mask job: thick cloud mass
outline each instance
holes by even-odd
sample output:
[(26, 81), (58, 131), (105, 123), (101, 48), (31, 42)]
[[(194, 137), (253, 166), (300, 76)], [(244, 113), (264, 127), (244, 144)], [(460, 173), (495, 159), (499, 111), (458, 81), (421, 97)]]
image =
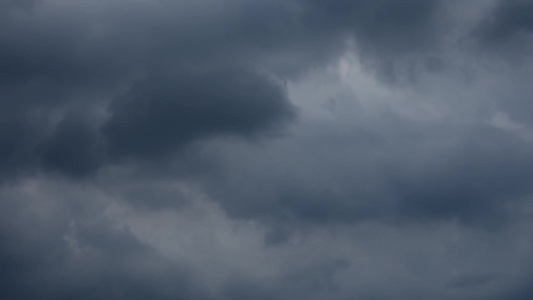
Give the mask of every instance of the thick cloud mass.
[(533, 0), (352, 0), (281, 0), (259, 1), (231, 0), (81, 0), (0, 0), (0, 300), (55, 299), (186, 299), (194, 300), (285, 299), (468, 299), (531, 299), (533, 271), (531, 220), (533, 209), (533, 88)]
[(225, 71), (212, 74), (186, 74), (159, 76), (142, 83), (134, 85), (127, 93), (113, 101), (109, 107), (112, 115), (102, 128), (104, 136), (108, 138), (111, 150), (118, 155), (151, 156), (164, 155), (165, 153), (196, 139), (215, 135), (230, 134), (240, 134), (249, 136), (291, 116), (291, 108), (280, 86), (267, 78), (241, 71)]
[(494, 47), (505, 47), (504, 51), (509, 51), (514, 54), (524, 51), (531, 52), (531, 43), (530, 36), (533, 31), (533, 4), (529, 1), (513, 0), (511, 1), (501, 1), (494, 10), (483, 20), (477, 33), (483, 44)]

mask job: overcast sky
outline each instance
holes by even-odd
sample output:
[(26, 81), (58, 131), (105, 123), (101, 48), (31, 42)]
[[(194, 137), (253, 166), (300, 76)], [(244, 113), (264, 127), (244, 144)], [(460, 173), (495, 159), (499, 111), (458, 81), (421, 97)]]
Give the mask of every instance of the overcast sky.
[(0, 300), (112, 299), (255, 300), (427, 300), (533, 300), (533, 26), (533, 0), (0, 0)]

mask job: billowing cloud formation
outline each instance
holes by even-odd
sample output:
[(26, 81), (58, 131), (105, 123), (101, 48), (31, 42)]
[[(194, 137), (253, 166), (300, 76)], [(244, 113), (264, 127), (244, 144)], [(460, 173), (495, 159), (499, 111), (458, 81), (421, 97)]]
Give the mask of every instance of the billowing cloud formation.
[(519, 1), (502, 1), (498, 3), (496, 8), (488, 15), (485, 18), (480, 25), (477, 34), (484, 46), (501, 47), (505, 48), (504, 51), (509, 52), (515, 55), (523, 51), (531, 52), (531, 45), (530, 36), (533, 29), (533, 21), (531, 16), (533, 9), (533, 4), (529, 1)]
[(529, 284), (533, 275), (531, 216), (533, 189), (532, 46), (533, 2), (528, 0), (455, 1), (395, 0), (186, 1), (146, 0), (124, 1), (0, 0), (0, 266), (0, 299), (343, 299), (530, 299), (533, 294)]
[(103, 133), (109, 140), (111, 151), (119, 155), (155, 156), (160, 155), (195, 139), (213, 135), (228, 133), (240, 133), (244, 135), (252, 135), (274, 122), (290, 116), (291, 108), (280, 86), (266, 78), (240, 71), (225, 71), (219, 73), (203, 75), (163, 76), (135, 86), (124, 96), (113, 102), (110, 106), (112, 117), (102, 126)]

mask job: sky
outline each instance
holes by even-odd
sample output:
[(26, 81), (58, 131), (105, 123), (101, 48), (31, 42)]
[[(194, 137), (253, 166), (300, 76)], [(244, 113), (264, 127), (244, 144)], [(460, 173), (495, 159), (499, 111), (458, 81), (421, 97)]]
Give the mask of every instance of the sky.
[(525, 300), (533, 297), (533, 0), (137, 0), (0, 0), (0, 300), (58, 299), (303, 300), (379, 300), (398, 299)]

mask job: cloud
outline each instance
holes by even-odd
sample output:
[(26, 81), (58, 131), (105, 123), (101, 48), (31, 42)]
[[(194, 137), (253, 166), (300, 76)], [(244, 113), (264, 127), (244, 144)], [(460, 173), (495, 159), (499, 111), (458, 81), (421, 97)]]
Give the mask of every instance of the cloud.
[(531, 260), (530, 218), (533, 189), (531, 78), (531, 0), (489, 1), (358, 0), (222, 1), (106, 0), (72, 2), (57, 0), (0, 1), (0, 265), (0, 299), (8, 299), (304, 299), (461, 299), (520, 298), (530, 294)]
[(531, 33), (533, 30), (533, 16), (532, 18), (533, 5), (530, 1), (516, 0), (511, 1), (499, 1), (487, 17), (485, 17), (475, 30), (475, 35), (483, 46), (491, 48), (503, 54), (509, 58), (516, 55), (526, 55), (531, 52)]
[[(42, 169), (56, 170), (70, 176), (87, 176), (123, 156), (151, 156), (175, 150), (193, 142), (219, 135), (256, 136), (289, 121), (292, 109), (282, 84), (273, 82), (293, 78), (315, 66), (323, 65), (347, 49), (350, 40), (354, 39), (363, 57), (371, 57), (391, 63), (403, 56), (429, 49), (435, 40), (437, 2), (411, 1), (401, 5), (388, 1), (377, 2), (361, 1), (345, 6), (341, 2), (301, 1), (287, 3), (276, 1), (263, 4), (244, 3), (235, 1), (214, 5), (210, 2), (138, 2), (130, 4), (106, 2), (67, 4), (54, 1), (36, 1), (22, 7), (7, 1), (0, 44), (1, 89), (5, 114), (19, 114), (10, 124), (13, 137), (5, 139), (11, 152), (26, 153), (20, 159), (9, 158), (11, 166), (3, 168), (2, 173), (11, 174)], [(66, 120), (78, 110), (87, 110), (84, 125), (66, 129), (73, 121)], [(270, 21), (274, 15), (280, 20), (274, 24)], [(107, 106), (109, 117), (101, 115)], [(140, 112), (147, 105), (153, 108)], [(67, 145), (77, 139), (76, 145)], [(108, 144), (100, 146), (103, 139)]]
[[(197, 140), (219, 135), (257, 136), (290, 118), (292, 109), (281, 84), (274, 83), (273, 75), (262, 74), (258, 67), (233, 55), (246, 49), (246, 32), (240, 32), (225, 15), (238, 12), (238, 7), (226, 11), (222, 8), (209, 12), (221, 22), (221, 26), (206, 23), (206, 19), (197, 19), (195, 15), (204, 13), (204, 8), (185, 1), (181, 4), (159, 3), (135, 3), (116, 19), (113, 15), (122, 9), (121, 4), (113, 4), (107, 9), (97, 4), (64, 5), (54, 1), (39, 1), (27, 9), (12, 8), (3, 22), (7, 25), (2, 32), (2, 50), (0, 60), (2, 66), (1, 87), (5, 106), (4, 114), (20, 114), (10, 124), (13, 137), (6, 137), (6, 142), (11, 152), (27, 152), (18, 164), (13, 157), (8, 160), (14, 164), (9, 172), (21, 169), (40, 169), (38, 162), (42, 162), (44, 169), (54, 169), (73, 176), (93, 175), (100, 167), (116, 160), (107, 158), (125, 155), (152, 156), (178, 148)], [(170, 18), (170, 12), (182, 13), (181, 8), (189, 9), (192, 15), (182, 19)], [(235, 41), (221, 41), (219, 35), (235, 35)], [(84, 121), (79, 121), (73, 116), (85, 109)], [(108, 107), (109, 121), (100, 113)], [(190, 26), (192, 30), (174, 30), (183, 26)], [(257, 57), (256, 49), (250, 55)], [(207, 49), (220, 49), (214, 53)], [(153, 107), (141, 112), (145, 106)]]
[[(16, 189), (2, 189), (2, 219), (0, 235), (3, 242), (0, 248), (0, 261), (3, 265), (0, 297), (7, 299), (55, 299), (59, 298), (94, 299), (101, 297), (112, 299), (143, 299), (148, 296), (157, 299), (172, 299), (179, 295), (185, 299), (210, 299), (209, 295), (192, 281), (185, 268), (160, 256), (149, 246), (141, 242), (126, 228), (121, 227), (114, 221), (101, 215), (98, 202), (85, 202), (84, 195), (77, 193), (78, 199), (69, 199), (65, 191), (57, 194), (51, 189), (43, 188), (42, 184), (30, 182), (26, 184), (41, 193), (37, 198), (28, 192), (22, 192)], [(48, 198), (50, 194), (55, 194), (55, 199)]]
[(260, 132), (291, 118), (292, 109), (281, 87), (272, 80), (246, 72), (231, 71), (219, 71), (213, 74), (186, 74), (159, 76), (139, 85), (135, 85), (127, 94), (117, 99), (109, 106), (111, 117), (103, 126), (102, 130), (110, 145), (111, 152), (119, 156), (161, 156), (174, 149), (195, 140), (215, 135), (233, 134), (247, 136), (253, 136), (256, 132)]
[(37, 146), (37, 151), (40, 155), (44, 167), (60, 171), (66, 174), (76, 177), (82, 177), (90, 174), (96, 170), (105, 160), (105, 155), (101, 140), (94, 128), (91, 128), (91, 124), (85, 124), (90, 121), (84, 121), (84, 116), (79, 113), (72, 113), (62, 119), (51, 134)]

